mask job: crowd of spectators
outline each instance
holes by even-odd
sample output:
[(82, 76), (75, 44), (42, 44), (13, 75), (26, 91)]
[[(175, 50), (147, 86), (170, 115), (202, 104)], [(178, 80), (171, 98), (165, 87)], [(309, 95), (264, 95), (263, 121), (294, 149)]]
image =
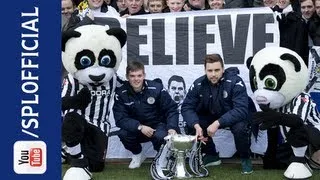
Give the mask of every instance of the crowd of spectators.
[(161, 13), (166, 13), (186, 11), (218, 9), (239, 8), (269, 7), (278, 14), (277, 20), (279, 21), (280, 39), (280, 46), (288, 48), (298, 53), (305, 61), (308, 65), (308, 60), (309, 48), (314, 45), (316, 46), (320, 46), (320, 0), (62, 0), (62, 31), (79, 26), (94, 20), (94, 17), (98, 16), (121, 17), (125, 18), (131, 16), (144, 14)]
[[(237, 8), (244, 8), (267, 7), (271, 8), (277, 17), (279, 25), (280, 39), (280, 46), (288, 48), (298, 53), (304, 60), (307, 66), (308, 62), (309, 48), (313, 46), (320, 46), (320, 0), (82, 0), (61, 0), (62, 22), (62, 31), (63, 31), (93, 22), (95, 17), (117, 17), (126, 18), (132, 16), (159, 13), (175, 13), (183, 11), (198, 11)], [(242, 164), (244, 173), (252, 173), (251, 161), (249, 161), (247, 152), (249, 144), (246, 142), (238, 142), (242, 139), (249, 139), (244, 137), (237, 141), (237, 148), (243, 152), (243, 162)], [(140, 159), (141, 147), (136, 144), (132, 145), (132, 140), (128, 138), (128, 132), (122, 132), (120, 138), (122, 142), (128, 142), (123, 145)], [(141, 131), (144, 127), (145, 135), (150, 138), (154, 131), (158, 133), (160, 130), (155, 131), (156, 127), (151, 128), (147, 126), (141, 126), (137, 123), (134, 125), (138, 126), (134, 131)], [(134, 158), (129, 168), (135, 168), (140, 167), (142, 160), (134, 164)], [(199, 123), (198, 126), (194, 126), (197, 134), (202, 132)], [(166, 131), (158, 136), (161, 140), (167, 134)], [(155, 139), (153, 143), (157, 145), (155, 149), (158, 150), (160, 146), (157, 144)], [(144, 69), (137, 69), (143, 73), (144, 75)], [(116, 110), (121, 108), (118, 103)], [(203, 126), (204, 129), (209, 128), (208, 126)], [(214, 132), (219, 128), (218, 124)], [(218, 64), (220, 69), (222, 64)], [(124, 111), (119, 111), (118, 115)], [(148, 135), (148, 130), (152, 133)], [(117, 121), (118, 116), (114, 117)], [(118, 118), (118, 124), (120, 122)], [(237, 131), (235, 129), (231, 131)], [(218, 154), (212, 154), (216, 156)]]

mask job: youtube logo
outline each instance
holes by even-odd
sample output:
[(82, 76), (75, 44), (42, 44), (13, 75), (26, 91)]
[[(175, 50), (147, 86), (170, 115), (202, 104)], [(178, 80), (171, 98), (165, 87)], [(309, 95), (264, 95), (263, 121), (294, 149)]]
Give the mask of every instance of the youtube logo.
[(15, 173), (20, 174), (43, 174), (46, 170), (46, 144), (42, 141), (17, 141), (14, 145), (14, 169)]

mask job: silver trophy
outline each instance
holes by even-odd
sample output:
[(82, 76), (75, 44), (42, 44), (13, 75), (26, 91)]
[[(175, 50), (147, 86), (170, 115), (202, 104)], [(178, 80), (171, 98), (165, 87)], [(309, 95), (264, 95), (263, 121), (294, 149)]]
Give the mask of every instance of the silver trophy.
[(176, 134), (171, 137), (171, 141), (172, 145), (171, 146), (171, 150), (175, 152), (176, 158), (176, 163), (174, 167), (174, 171), (175, 173), (174, 177), (178, 178), (179, 179), (191, 178), (192, 176), (187, 170), (186, 165), (185, 158), (186, 160), (186, 155), (192, 148), (194, 144), (195, 142), (196, 144), (196, 136), (186, 135)]
[[(209, 175), (208, 171), (203, 164), (202, 160), (201, 151), (201, 142), (197, 141), (196, 136), (177, 134), (175, 135), (169, 135), (165, 138), (166, 142), (162, 145), (159, 151), (156, 155), (150, 167), (150, 171), (151, 175), (154, 180), (160, 180), (183, 179), (197, 177), (204, 177)], [(186, 160), (188, 160), (188, 165), (186, 165)]]

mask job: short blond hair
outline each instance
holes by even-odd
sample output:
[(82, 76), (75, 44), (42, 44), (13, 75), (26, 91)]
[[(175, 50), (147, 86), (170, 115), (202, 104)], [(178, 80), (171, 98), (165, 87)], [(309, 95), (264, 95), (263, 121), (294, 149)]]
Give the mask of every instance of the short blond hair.
[(158, 1), (161, 2), (164, 7), (166, 6), (166, 4), (165, 0), (148, 0), (147, 4), (149, 7), (149, 2), (154, 2)]

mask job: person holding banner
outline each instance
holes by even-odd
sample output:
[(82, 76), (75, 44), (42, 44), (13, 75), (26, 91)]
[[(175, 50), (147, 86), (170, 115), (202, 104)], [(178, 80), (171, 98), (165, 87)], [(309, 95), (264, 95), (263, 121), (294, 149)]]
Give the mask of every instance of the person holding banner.
[(181, 112), (184, 119), (187, 123), (188, 131), (197, 136), (199, 140), (205, 141), (205, 145), (202, 145), (202, 153), (204, 153), (203, 161), (206, 166), (211, 166), (218, 165), (221, 163), (212, 138), (219, 128), (224, 128), (229, 127), (234, 136), (236, 148), (240, 155), (242, 168), (242, 174), (249, 174), (253, 172), (252, 164), (250, 158), (250, 147), (251, 143), (250, 139), (251, 135), (251, 122), (248, 117), (248, 98), (245, 83), (239, 75), (239, 70), (235, 67), (224, 69), (224, 64), (220, 54), (211, 54), (205, 56), (204, 63), (205, 71), (205, 75), (200, 77), (194, 81), (187, 94), (182, 105)]
[(307, 24), (309, 20), (312, 19), (315, 12), (314, 0), (300, 0), (301, 5), (301, 9), (302, 17), (306, 22)]
[(167, 7), (162, 11), (165, 12), (180, 12), (184, 11), (183, 6), (184, 8), (185, 2), (184, 0), (166, 0), (166, 3)]
[(103, 0), (83, 0), (78, 6), (77, 10), (75, 11), (74, 12), (70, 18), (69, 22), (68, 22), (66, 30), (70, 29), (74, 29), (83, 25), (94, 24), (93, 21), (94, 21), (94, 17), (119, 17), (119, 14), (116, 9), (111, 6), (106, 4)]
[(129, 61), (126, 70), (126, 76), (128, 80), (120, 87), (116, 89), (115, 101), (113, 109), (116, 126), (120, 128), (118, 135), (125, 148), (133, 153), (132, 160), (129, 165), (129, 169), (139, 168), (142, 163), (146, 158), (142, 151), (142, 147), (140, 143), (151, 141), (155, 150), (159, 151), (161, 145), (165, 142), (164, 138), (169, 134), (175, 134), (179, 132), (178, 123), (178, 115), (177, 105), (171, 98), (169, 94), (162, 84), (154, 80), (146, 80), (144, 66), (140, 61)]
[(208, 3), (210, 7), (210, 9), (223, 9), (225, 4), (225, 1), (223, 0), (208, 0)]
[(314, 47), (315, 46), (320, 46), (320, 0), (315, 0), (314, 2), (315, 8), (315, 12), (313, 18), (311, 18), (308, 24), (308, 28), (310, 37), (312, 39)]
[(119, 13), (123, 11), (127, 8), (126, 0), (114, 0), (110, 3), (112, 3), (111, 5), (118, 11), (116, 12), (120, 12)]
[(184, 6), (184, 10), (186, 11), (197, 10), (202, 10), (209, 9), (209, 6), (206, 0), (186, 0), (186, 2)]
[(138, 15), (147, 14), (149, 13), (145, 11), (144, 4), (144, 0), (125, 0), (127, 5), (127, 9), (121, 12), (120, 11), (120, 16), (124, 18), (134, 15)]
[[(277, 3), (278, 8), (272, 8), (273, 11), (277, 11), (277, 21), (279, 22), (280, 42), (280, 47), (284, 47), (292, 50), (299, 54), (303, 59), (306, 65), (308, 66), (308, 57), (309, 53), (308, 40), (308, 31), (306, 22), (303, 19), (300, 13), (298, 13), (297, 8), (299, 2), (286, 0), (282, 0)], [(299, 10), (300, 12), (300, 7)]]
[(148, 0), (147, 4), (149, 12), (152, 14), (153, 13), (162, 13), (164, 8), (166, 7), (166, 5), (165, 0)]

